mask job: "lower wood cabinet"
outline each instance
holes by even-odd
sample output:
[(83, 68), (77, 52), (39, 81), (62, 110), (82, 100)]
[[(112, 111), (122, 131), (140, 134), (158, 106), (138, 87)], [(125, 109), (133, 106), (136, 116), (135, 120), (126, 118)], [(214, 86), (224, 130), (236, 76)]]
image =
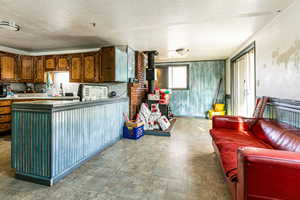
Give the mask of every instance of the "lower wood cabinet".
[(10, 122), (12, 117), (11, 116), (10, 114), (6, 115), (0, 115), (0, 123)]
[(11, 128), (11, 107), (12, 101), (10, 100), (0, 100), (0, 132), (2, 132), (9, 131)]
[(0, 103), (0, 107), (5, 106), (10, 106), (11, 104), (11, 100), (1, 100)]
[(0, 132), (3, 132), (11, 130), (11, 123), (0, 123)]
[(10, 114), (11, 112), (11, 106), (6, 106), (8, 107), (1, 107), (0, 110), (0, 114)]

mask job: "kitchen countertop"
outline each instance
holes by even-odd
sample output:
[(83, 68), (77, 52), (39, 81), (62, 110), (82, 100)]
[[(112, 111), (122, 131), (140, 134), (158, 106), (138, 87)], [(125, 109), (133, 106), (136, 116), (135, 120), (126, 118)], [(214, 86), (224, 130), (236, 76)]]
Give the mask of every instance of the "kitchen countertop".
[(79, 97), (77, 96), (53, 96), (55, 97), (47, 96), (25, 96), (21, 97), (6, 97), (0, 98), (0, 102), (2, 100), (19, 100), (26, 99), (24, 100), (29, 99), (39, 99), (44, 100), (42, 99), (48, 100), (46, 99), (53, 100), (68, 100), (79, 99)]
[(49, 110), (53, 111), (69, 109), (84, 107), (88, 107), (98, 105), (112, 104), (115, 103), (128, 101), (128, 97), (115, 97), (113, 98), (108, 98), (90, 101), (82, 101), (84, 102), (78, 101), (43, 101), (23, 102), (17, 102), (12, 105), (13, 110), (17, 110), (22, 109), (20, 110), (42, 111)]

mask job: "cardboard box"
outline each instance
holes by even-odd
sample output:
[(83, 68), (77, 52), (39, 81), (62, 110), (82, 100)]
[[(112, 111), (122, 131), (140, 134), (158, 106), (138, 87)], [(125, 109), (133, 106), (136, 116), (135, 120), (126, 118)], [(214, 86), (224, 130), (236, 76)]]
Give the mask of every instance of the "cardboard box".
[(124, 124), (129, 128), (133, 128), (142, 126), (145, 124), (142, 122), (137, 123), (135, 122), (129, 121)]

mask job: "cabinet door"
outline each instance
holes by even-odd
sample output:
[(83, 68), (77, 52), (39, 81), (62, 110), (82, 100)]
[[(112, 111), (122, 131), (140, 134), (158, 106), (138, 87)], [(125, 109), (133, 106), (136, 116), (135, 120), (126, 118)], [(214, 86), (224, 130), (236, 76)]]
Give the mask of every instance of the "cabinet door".
[(82, 57), (79, 53), (78, 55), (72, 55), (71, 59), (70, 76), (70, 82), (81, 82), (82, 80)]
[(128, 58), (128, 78), (134, 79), (135, 77), (135, 51), (133, 49), (129, 48), (128, 48), (127, 52)]
[(41, 57), (36, 57), (35, 60), (35, 82), (38, 83), (44, 83), (45, 81), (45, 76), (44, 61), (44, 57), (40, 56)]
[(106, 82), (115, 81), (115, 48), (113, 47), (105, 47), (101, 49), (101, 69), (102, 81)]
[(127, 65), (128, 63), (127, 58), (127, 54), (126, 50), (120, 48), (116, 48), (115, 53), (115, 57), (116, 62), (115, 69), (115, 81), (122, 82), (128, 82), (128, 72)]
[(84, 82), (96, 82), (97, 80), (97, 60), (96, 58), (97, 54), (95, 53), (87, 53), (89, 54), (84, 54), (83, 59), (83, 78)]
[(56, 64), (55, 57), (53, 56), (45, 56), (45, 71), (55, 71), (56, 69)]
[(70, 64), (69, 61), (69, 57), (67, 56), (58, 56), (57, 59), (57, 70), (62, 71), (68, 71), (69, 69)]
[(20, 77), (22, 82), (33, 82), (34, 78), (34, 57), (28, 56), (21, 56), (20, 59), (21, 60), (20, 65)]
[(101, 70), (102, 66), (102, 53), (101, 49), (98, 53), (97, 58), (98, 56), (98, 73), (99, 75), (98, 80), (99, 82), (103, 82), (102, 68)]
[(17, 64), (16, 60), (17, 60), (16, 56), (7, 54), (9, 55), (1, 55), (0, 60), (1, 58), (1, 80), (10, 81), (15, 81), (16, 79), (16, 68)]

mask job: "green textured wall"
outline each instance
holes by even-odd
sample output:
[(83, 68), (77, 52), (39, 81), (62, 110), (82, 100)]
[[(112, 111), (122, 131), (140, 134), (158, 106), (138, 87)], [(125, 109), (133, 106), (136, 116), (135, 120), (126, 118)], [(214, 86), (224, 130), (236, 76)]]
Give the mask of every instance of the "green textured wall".
[(223, 78), (223, 82), (221, 88), (219, 97), (219, 101), (224, 102), (225, 92), (224, 85), (225, 87), (225, 60), (219, 60), (215, 61), (208, 61), (190, 62), (160, 63), (156, 65), (189, 64), (189, 90), (174, 90), (171, 101), (171, 108), (174, 115), (178, 116), (182, 116), (205, 117), (207, 112), (207, 111), (211, 109), (213, 99), (216, 93), (220, 78)]

